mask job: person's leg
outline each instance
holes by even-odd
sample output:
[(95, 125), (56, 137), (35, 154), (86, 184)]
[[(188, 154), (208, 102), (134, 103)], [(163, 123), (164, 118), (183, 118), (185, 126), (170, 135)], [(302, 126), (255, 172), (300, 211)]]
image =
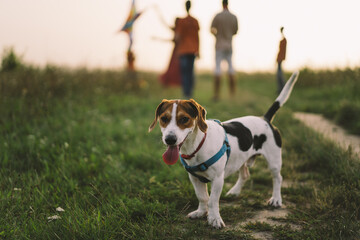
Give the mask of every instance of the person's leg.
[(183, 93), (186, 98), (190, 98), (192, 89), (191, 90), (193, 79), (193, 74), (194, 56), (191, 57), (191, 55), (181, 55), (180, 57), (180, 61), (181, 75), (182, 81)]
[(277, 76), (277, 81), (278, 89), (278, 93), (280, 93), (285, 84), (284, 78), (281, 65), (281, 62), (278, 63)]
[(229, 74), (229, 84), (230, 96), (233, 97), (235, 96), (236, 88), (235, 82), (235, 78), (234, 74)]
[(194, 69), (195, 55), (188, 55), (189, 71), (189, 81), (188, 98), (192, 97), (193, 95), (195, 83), (195, 73)]
[(220, 83), (220, 75), (215, 75), (214, 80), (214, 95), (213, 100), (215, 101), (219, 100)]
[(228, 72), (229, 84), (229, 88), (230, 96), (233, 97), (235, 96), (236, 89), (235, 80), (235, 73), (232, 62), (232, 52), (231, 50), (226, 53), (226, 60), (228, 64)]
[(214, 95), (213, 100), (218, 100), (219, 98), (220, 86), (221, 70), (222, 52), (223, 51), (217, 50), (216, 51), (215, 61), (216, 67), (215, 65), (214, 82)]
[(181, 81), (183, 93), (185, 96), (185, 91), (187, 90), (185, 90), (187, 87), (187, 80), (186, 67), (187, 63), (186, 56), (184, 55), (180, 55), (179, 59), (180, 61), (180, 67), (181, 77)]

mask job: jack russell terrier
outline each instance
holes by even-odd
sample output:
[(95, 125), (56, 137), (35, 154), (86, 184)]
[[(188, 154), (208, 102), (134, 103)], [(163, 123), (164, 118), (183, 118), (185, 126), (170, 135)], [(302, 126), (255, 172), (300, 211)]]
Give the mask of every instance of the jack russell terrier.
[[(149, 132), (153, 129), (158, 121), (161, 129), (163, 142), (168, 148), (163, 155), (164, 162), (169, 165), (175, 164), (179, 158), (188, 172), (199, 202), (198, 209), (188, 214), (191, 219), (200, 218), (207, 215), (208, 224), (216, 228), (226, 227), (219, 213), (219, 201), (225, 178), (238, 171), (239, 178), (233, 187), (228, 191), (227, 195), (239, 195), (245, 182), (250, 176), (248, 168), (252, 166), (256, 156), (263, 155), (267, 161), (273, 177), (273, 193), (267, 204), (279, 208), (282, 204), (281, 190), (282, 178), (280, 173), (282, 165), (281, 147), (282, 143), (279, 131), (271, 123), (276, 112), (287, 100), (300, 73), (294, 72), (275, 101), (263, 117), (247, 116), (226, 121), (222, 123), (216, 120), (206, 120), (206, 110), (194, 100), (163, 100), (156, 109), (154, 122), (149, 126)], [(207, 189), (207, 182), (211, 182), (211, 193), (210, 198)]]

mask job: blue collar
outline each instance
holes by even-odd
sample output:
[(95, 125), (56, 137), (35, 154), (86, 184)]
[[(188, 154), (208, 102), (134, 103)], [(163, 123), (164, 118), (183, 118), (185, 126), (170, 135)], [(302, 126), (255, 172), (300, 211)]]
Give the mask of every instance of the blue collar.
[[(182, 164), (189, 173), (198, 178), (201, 182), (206, 183), (210, 182), (210, 180), (195, 173), (196, 172), (202, 172), (206, 171), (209, 167), (218, 161), (225, 153), (226, 151), (227, 157), (227, 161), (229, 158), (231, 150), (226, 131), (225, 133), (225, 139), (223, 144), (220, 150), (212, 157), (206, 161), (198, 165), (194, 166), (189, 166), (181, 156), (180, 157), (181, 162)], [(220, 125), (222, 126), (222, 123), (218, 120), (213, 120), (216, 122)]]

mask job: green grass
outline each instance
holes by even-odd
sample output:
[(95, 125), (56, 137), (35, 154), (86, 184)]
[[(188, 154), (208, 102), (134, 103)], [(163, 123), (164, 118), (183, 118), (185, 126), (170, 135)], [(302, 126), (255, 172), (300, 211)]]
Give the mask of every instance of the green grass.
[[(289, 207), (291, 214), (281, 222), (298, 225), (302, 230), (295, 231), (290, 228), (254, 224), (246, 229), (235, 227), (240, 223), (252, 217), (259, 210), (270, 209), (265, 202), (271, 195), (271, 176), (263, 159), (259, 158), (251, 171), (251, 180), (247, 182), (239, 198), (221, 196), (221, 214), (228, 227), (222, 230), (215, 230), (208, 226), (205, 219), (189, 220), (185, 215), (197, 207), (197, 199), (187, 175), (180, 164), (168, 167), (160, 158), (165, 149), (158, 127), (150, 134), (146, 131), (154, 116), (155, 108), (163, 98), (181, 98), (181, 89), (163, 89), (158, 83), (155, 74), (139, 73), (136, 81), (123, 72), (111, 71), (68, 70), (50, 66), (43, 69), (32, 67), (22, 67), (12, 71), (0, 72), (1, 90), (0, 116), (0, 239), (253, 239), (250, 231), (267, 230), (277, 239), (355, 239), (360, 237), (360, 204), (360, 170), (359, 161), (332, 143), (308, 129), (292, 118), (292, 111), (300, 111), (311, 100), (302, 98), (313, 91), (308, 86), (295, 86), (293, 95), (286, 106), (277, 114), (274, 124), (281, 130), (284, 142), (282, 175), (291, 185), (282, 189), (284, 204)], [(274, 77), (269, 74), (239, 74), (236, 99), (229, 99), (224, 81), (222, 92), (222, 100), (216, 103), (211, 102), (212, 78), (209, 74), (198, 76), (195, 99), (207, 109), (208, 117), (223, 120), (248, 114), (262, 115), (272, 103), (275, 98), (276, 87)], [(318, 95), (326, 94), (327, 88), (318, 88)], [(232, 176), (225, 182), (235, 184), (236, 177)], [(62, 219), (48, 220), (56, 214)], [(223, 193), (230, 189), (231, 185), (225, 185)], [(65, 212), (56, 212), (57, 207), (63, 208)], [(338, 101), (333, 97), (327, 101)]]

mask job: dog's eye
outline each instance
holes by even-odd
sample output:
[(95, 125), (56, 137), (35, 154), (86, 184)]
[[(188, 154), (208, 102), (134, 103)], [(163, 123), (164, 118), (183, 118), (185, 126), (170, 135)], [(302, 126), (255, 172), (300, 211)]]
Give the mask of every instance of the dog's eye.
[(189, 120), (189, 118), (187, 117), (182, 117), (181, 119), (180, 117), (179, 123), (182, 124), (186, 124)]
[(161, 121), (164, 123), (166, 123), (170, 120), (166, 117), (161, 117)]

